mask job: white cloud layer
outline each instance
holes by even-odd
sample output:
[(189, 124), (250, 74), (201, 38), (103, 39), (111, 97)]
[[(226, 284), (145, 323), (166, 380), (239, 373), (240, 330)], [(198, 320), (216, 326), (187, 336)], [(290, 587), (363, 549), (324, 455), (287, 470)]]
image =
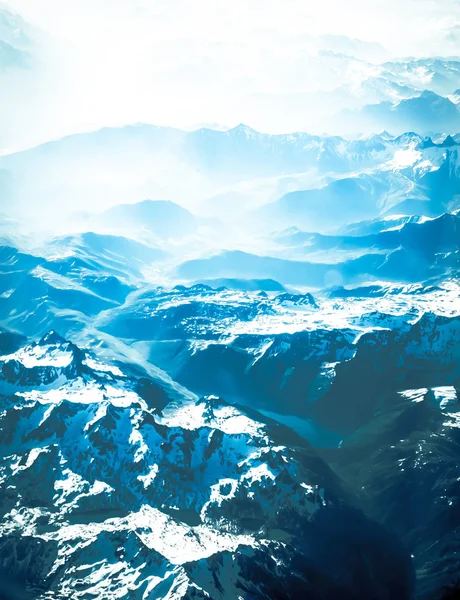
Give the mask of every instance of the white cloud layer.
[[(29, 75), (10, 74), (0, 82), (5, 91), (0, 102), (3, 149), (33, 143), (68, 133), (133, 122), (145, 122), (191, 127), (199, 123), (235, 124), (242, 121), (267, 131), (308, 128), (313, 116), (302, 113), (306, 95), (335, 88), (344, 81), (359, 81), (363, 70), (373, 68), (357, 61), (348, 61), (323, 53), (327, 49), (376, 62), (397, 56), (460, 55), (460, 4), (457, 0), (310, 0), (114, 0), (9, 0), (8, 6), (41, 32), (36, 65)], [(315, 111), (315, 102), (305, 103), (305, 110)]]

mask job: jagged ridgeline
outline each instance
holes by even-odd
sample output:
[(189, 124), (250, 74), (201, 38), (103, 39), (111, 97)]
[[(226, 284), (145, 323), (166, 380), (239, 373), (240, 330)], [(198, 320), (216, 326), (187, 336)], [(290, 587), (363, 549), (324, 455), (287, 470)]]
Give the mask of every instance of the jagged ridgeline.
[[(231, 405), (214, 395), (198, 399), (166, 378), (148, 376), (138, 366), (102, 363), (92, 354), (52, 333), (1, 358), (2, 400), (1, 430), (2, 523), (0, 580), (8, 598), (87, 598), (93, 596), (100, 598), (221, 598), (238, 597), (285, 598), (356, 597), (356, 584), (365, 598), (383, 593), (389, 597), (410, 598), (413, 582), (410, 558), (400, 541), (357, 508), (354, 495), (305, 439), (254, 410)], [(4, 343), (18, 346), (18, 339), (3, 332)]]

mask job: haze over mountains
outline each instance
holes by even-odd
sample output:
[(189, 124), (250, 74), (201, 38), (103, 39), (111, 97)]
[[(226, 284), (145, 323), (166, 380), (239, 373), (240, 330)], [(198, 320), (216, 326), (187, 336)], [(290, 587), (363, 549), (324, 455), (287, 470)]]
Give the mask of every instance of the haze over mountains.
[[(413, 0), (407, 0), (402, 7), (392, 0), (396, 13), (399, 8), (400, 23), (387, 16), (393, 10), (383, 4), (358, 22), (335, 0), (328, 0), (324, 6), (306, 7), (296, 2), (296, 10), (279, 19), (280, 0), (276, 0), (262, 16), (238, 0), (239, 19), (230, 14), (225, 28), (213, 6), (207, 6), (206, 19), (196, 18), (200, 8), (186, 18), (176, 3), (156, 9), (146, 0), (138, 7), (120, 4), (110, 11), (107, 0), (100, 0), (88, 19), (86, 5), (74, 5), (64, 15), (55, 0), (44, 0), (40, 11), (31, 0), (12, 0), (0, 7), (1, 77), (10, 94), (2, 100), (0, 151), (25, 148), (73, 133), (139, 122), (193, 129), (200, 123), (216, 123), (220, 127), (247, 123), (258, 130), (269, 132), (306, 131), (317, 134), (361, 134), (381, 131), (382, 123), (368, 119), (366, 105), (399, 102), (420, 96), (426, 89), (454, 101), (459, 68), (456, 34), (452, 19), (456, 12), (454, 0), (444, 0), (436, 5), (423, 0), (423, 15)], [(421, 108), (418, 123), (429, 131), (445, 132), (441, 115), (421, 116), (427, 109)], [(412, 19), (415, 12), (418, 25), (409, 32), (403, 26), (404, 18)], [(358, 111), (358, 118), (336, 118), (344, 109)], [(414, 130), (409, 118), (391, 133)], [(34, 111), (26, 111), (29, 94), (34, 94)], [(331, 32), (330, 20), (337, 20)], [(86, 37), (82, 48), (80, 36)]]
[(446, 600), (460, 593), (459, 443), (460, 421), (460, 61), (455, 2), (389, 2), (371, 11), (357, 2), (293, 3), (293, 18), (280, 3), (193, 3), (114, 3), (103, 0), (75, 3), (63, 10), (56, 0), (14, 0), (0, 7), (0, 84), (10, 92), (0, 97), (0, 304), (0, 600), (205, 600), (337, 600)]
[(33, 218), (34, 228), (41, 224), (52, 229), (55, 220), (87, 217), (90, 224), (76, 224), (80, 227), (97, 226), (91, 215), (96, 205), (100, 210), (120, 203), (141, 201), (149, 197), (155, 200), (171, 200), (203, 216), (220, 217), (224, 222), (235, 221), (234, 202), (247, 224), (267, 220), (271, 228), (283, 221), (288, 225), (297, 223), (321, 229), (333, 227), (347, 220), (358, 220), (392, 212), (403, 212), (433, 216), (457, 208), (459, 143), (454, 136), (433, 138), (410, 132), (394, 137), (386, 133), (359, 140), (348, 140), (338, 137), (322, 137), (299, 133), (273, 136), (259, 133), (244, 125), (223, 132), (204, 129), (194, 132), (141, 125), (74, 136), (26, 151), (0, 157), (0, 182), (4, 211), (14, 216)]

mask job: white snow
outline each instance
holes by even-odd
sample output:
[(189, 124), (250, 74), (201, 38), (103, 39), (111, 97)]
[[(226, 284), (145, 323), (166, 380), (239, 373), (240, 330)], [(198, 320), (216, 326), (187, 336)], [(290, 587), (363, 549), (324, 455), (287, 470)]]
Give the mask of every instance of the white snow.
[(205, 414), (206, 406), (204, 402), (198, 403), (188, 403), (170, 408), (166, 408), (162, 417), (155, 416), (157, 422), (164, 424), (170, 427), (181, 427), (185, 429), (194, 430), (203, 427), (208, 427), (220, 430), (227, 434), (235, 434), (262, 435), (262, 431), (263, 425), (247, 417), (231, 406), (223, 404), (213, 409), (211, 414)]
[(135, 392), (108, 384), (104, 385), (94, 381), (86, 381), (81, 378), (77, 378), (60, 387), (44, 391), (38, 389), (30, 391), (17, 392), (16, 394), (27, 400), (37, 401), (43, 404), (58, 404), (63, 401), (86, 404), (97, 403), (103, 404), (109, 402), (115, 406), (122, 407), (127, 407), (135, 404), (145, 406), (145, 403)]
[(398, 393), (405, 399), (411, 402), (422, 402), (425, 396), (428, 392), (428, 388), (422, 388), (418, 389), (413, 389), (405, 390)]
[(252, 546), (256, 545), (255, 539), (248, 535), (237, 535), (217, 530), (205, 525), (201, 525), (194, 527), (176, 521), (171, 517), (157, 509), (145, 505), (137, 512), (133, 512), (124, 518), (109, 519), (101, 523), (79, 524), (63, 526), (56, 532), (44, 534), (45, 538), (56, 539), (63, 543), (73, 543), (75, 539), (93, 540), (103, 531), (109, 532), (134, 531), (148, 548), (156, 551), (167, 559), (172, 565), (180, 565), (190, 561), (197, 561), (223, 551), (234, 551), (241, 545)]
[(111, 365), (111, 366), (100, 362), (90, 357), (86, 357), (82, 364), (87, 366), (91, 369), (97, 372), (110, 373), (118, 377), (124, 377), (123, 373), (118, 367)]
[(0, 358), (0, 362), (6, 362), (14, 360), (19, 362), (29, 369), (36, 367), (49, 367), (64, 368), (70, 365), (73, 359), (73, 353), (69, 350), (60, 346), (48, 345), (31, 345), (23, 348), (12, 354), (4, 356)]
[(245, 334), (262, 334), (267, 337), (283, 333), (294, 333), (302, 331), (313, 331), (320, 328), (327, 329), (351, 329), (356, 330), (357, 336), (368, 331), (382, 328), (378, 321), (373, 325), (366, 324), (361, 326), (356, 323), (363, 314), (376, 314), (380, 313), (392, 316), (396, 319), (412, 315), (409, 322), (415, 322), (424, 312), (431, 312), (436, 315), (445, 316), (455, 316), (460, 315), (460, 304), (458, 300), (460, 293), (460, 286), (454, 281), (444, 283), (439, 290), (434, 290), (428, 294), (419, 294), (411, 293), (413, 286), (398, 287), (398, 293), (391, 294), (392, 286), (385, 282), (373, 281), (372, 285), (384, 285), (388, 292), (384, 296), (365, 298), (322, 298), (318, 310), (307, 312), (299, 310), (295, 307), (284, 308), (278, 306), (275, 314), (264, 314), (257, 316), (251, 321), (244, 322), (236, 320), (226, 329), (222, 339), (226, 343), (227, 338)]
[(144, 489), (147, 489), (153, 482), (157, 474), (159, 469), (157, 464), (153, 464), (150, 468), (149, 472), (145, 475), (140, 475), (136, 478), (143, 483)]
[(422, 157), (422, 153), (416, 149), (416, 145), (417, 144), (413, 143), (407, 148), (398, 149), (395, 153), (393, 159), (388, 162), (387, 165), (390, 168), (395, 170), (402, 169), (409, 167), (415, 164)]
[(454, 408), (455, 411), (458, 411), (460, 407), (459, 402), (457, 395), (456, 389), (452, 386), (442, 386), (438, 387), (432, 388), (436, 401), (439, 402), (440, 408), (444, 410), (448, 410), (450, 408)]

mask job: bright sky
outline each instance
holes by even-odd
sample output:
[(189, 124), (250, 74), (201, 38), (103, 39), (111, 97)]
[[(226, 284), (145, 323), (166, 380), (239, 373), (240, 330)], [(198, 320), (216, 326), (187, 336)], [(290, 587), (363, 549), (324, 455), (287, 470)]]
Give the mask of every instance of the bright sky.
[[(14, 78), (3, 84), (9, 92), (0, 99), (3, 136), (0, 145), (20, 146), (78, 131), (135, 122), (146, 122), (191, 127), (201, 123), (231, 125), (243, 121), (257, 128), (274, 131), (303, 125), (280, 118), (285, 104), (293, 95), (301, 102), (304, 94), (337, 87), (342, 72), (357, 78), (361, 69), (370, 68), (359, 64), (343, 65), (318, 55), (323, 49), (345, 52), (352, 44), (355, 54), (378, 62), (400, 55), (460, 55), (460, 0), (77, 0), (7, 0), (7, 7), (20, 13), (27, 22), (41, 30), (43, 43), (39, 66), (26, 84)], [(372, 43), (365, 45), (341, 38), (328, 38), (323, 35), (347, 36)]]

